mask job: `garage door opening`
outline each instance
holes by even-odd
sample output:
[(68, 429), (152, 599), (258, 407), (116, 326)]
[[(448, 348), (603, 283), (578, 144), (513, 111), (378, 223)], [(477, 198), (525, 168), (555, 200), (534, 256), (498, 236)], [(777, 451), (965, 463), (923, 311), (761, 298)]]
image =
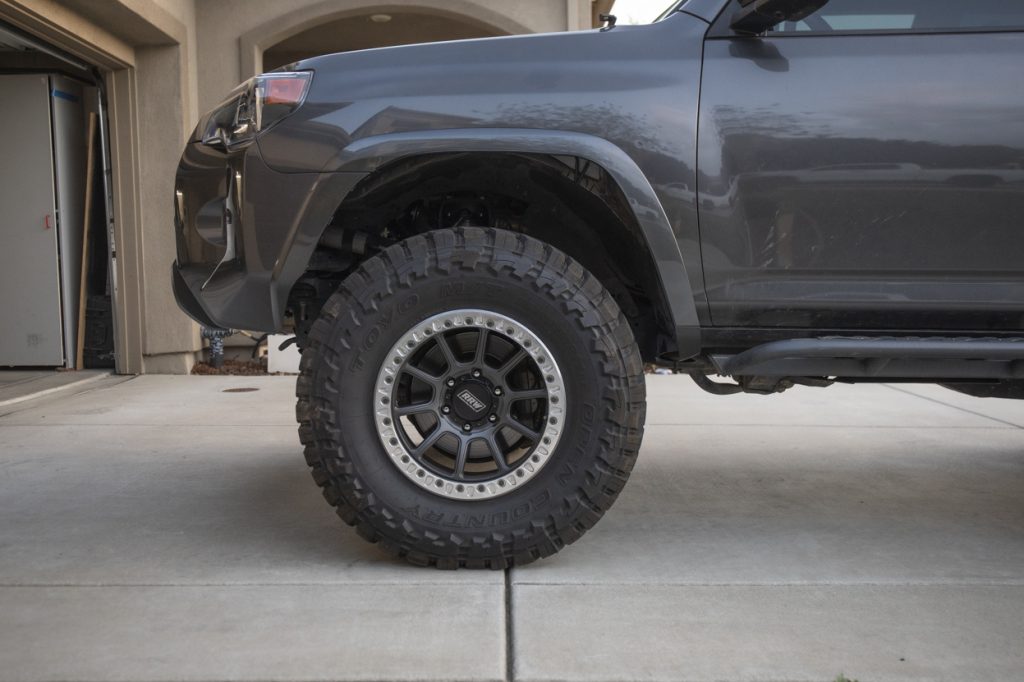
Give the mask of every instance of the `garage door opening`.
[(13, 28), (0, 24), (0, 177), (0, 310), (0, 367), (86, 369), (115, 367), (112, 275), (109, 241), (108, 131), (98, 71)]

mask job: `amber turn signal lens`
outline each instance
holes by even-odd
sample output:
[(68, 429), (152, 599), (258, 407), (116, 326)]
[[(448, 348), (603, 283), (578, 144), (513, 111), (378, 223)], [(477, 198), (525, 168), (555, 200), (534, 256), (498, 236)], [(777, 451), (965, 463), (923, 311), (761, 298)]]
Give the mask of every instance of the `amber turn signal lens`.
[(264, 105), (281, 104), (292, 105), (300, 103), (304, 96), (310, 79), (299, 77), (276, 78), (273, 76), (266, 77), (264, 100)]

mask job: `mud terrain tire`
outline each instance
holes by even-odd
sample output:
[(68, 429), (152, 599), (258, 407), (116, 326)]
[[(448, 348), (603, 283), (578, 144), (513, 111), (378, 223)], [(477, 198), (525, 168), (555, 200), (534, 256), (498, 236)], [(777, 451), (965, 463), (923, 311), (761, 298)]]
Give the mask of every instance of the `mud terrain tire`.
[[(645, 390), (642, 363), (628, 323), (614, 300), (597, 279), (565, 254), (529, 236), (496, 229), (463, 228), (430, 232), (395, 244), (360, 265), (328, 300), (310, 332), (297, 383), (299, 432), (314, 479), (339, 516), (365, 539), (416, 565), (502, 569), (551, 555), (581, 537), (609, 509), (626, 482), (640, 447), (645, 415)], [(382, 370), (403, 335), (434, 316), (461, 309), (489, 311), (519, 321), (539, 338), (559, 367), (565, 390), (561, 434), (546, 463), (525, 482), (496, 496), (470, 500), (446, 498), (420, 486), (388, 454), (374, 409)]]

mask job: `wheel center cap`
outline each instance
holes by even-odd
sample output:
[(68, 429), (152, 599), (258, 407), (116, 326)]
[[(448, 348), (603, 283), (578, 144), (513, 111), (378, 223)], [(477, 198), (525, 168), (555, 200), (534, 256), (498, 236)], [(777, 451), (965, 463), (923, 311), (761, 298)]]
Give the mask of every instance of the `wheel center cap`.
[(477, 421), (486, 417), (489, 413), (493, 404), (492, 390), (482, 382), (471, 380), (456, 385), (452, 390), (451, 403), (454, 413), (461, 419), (468, 422)]

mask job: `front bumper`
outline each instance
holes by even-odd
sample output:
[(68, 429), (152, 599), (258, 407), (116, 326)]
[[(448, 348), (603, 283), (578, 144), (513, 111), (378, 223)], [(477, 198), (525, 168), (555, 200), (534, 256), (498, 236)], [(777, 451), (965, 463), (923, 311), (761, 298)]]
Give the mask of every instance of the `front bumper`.
[(281, 328), (289, 292), (305, 269), (323, 231), (340, 203), (365, 173), (282, 173), (269, 168), (262, 160), (257, 143), (231, 152), (197, 143), (187, 144), (176, 175), (174, 205), (177, 260), (173, 267), (174, 294), (180, 307), (196, 321), (206, 326), (257, 331), (276, 331)]

